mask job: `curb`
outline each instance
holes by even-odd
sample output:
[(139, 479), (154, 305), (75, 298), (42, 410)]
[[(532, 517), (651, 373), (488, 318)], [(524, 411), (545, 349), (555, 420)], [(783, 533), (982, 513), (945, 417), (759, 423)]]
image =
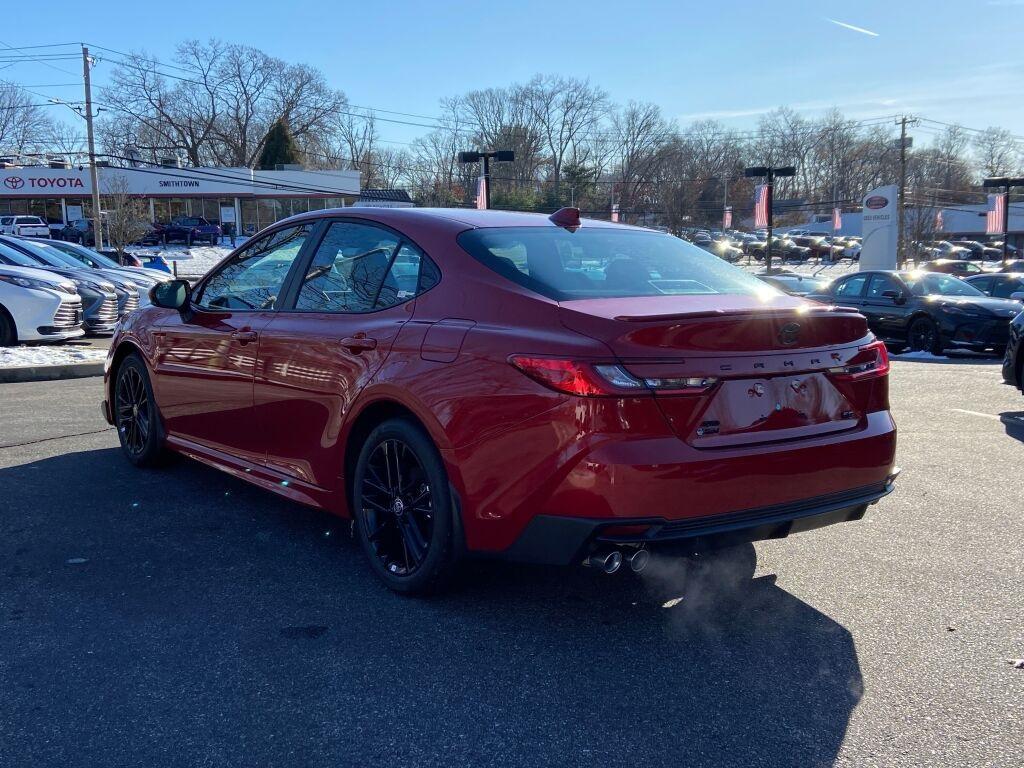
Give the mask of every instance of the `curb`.
[(39, 381), (48, 381), (98, 376), (103, 375), (104, 360), (93, 362), (77, 363), (6, 368), (0, 368), (0, 383), (19, 383)]

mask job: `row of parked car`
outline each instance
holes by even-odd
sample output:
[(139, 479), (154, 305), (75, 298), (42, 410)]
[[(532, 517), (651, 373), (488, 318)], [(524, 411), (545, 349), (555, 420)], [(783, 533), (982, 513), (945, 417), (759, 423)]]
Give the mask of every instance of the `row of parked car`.
[(149, 291), (155, 285), (172, 277), (166, 272), (143, 267), (123, 266), (109, 257), (79, 244), (50, 239), (0, 235), (0, 347), (23, 342), (62, 341), (86, 335), (111, 335), (122, 316), (149, 303)]
[[(25, 215), (0, 216), (0, 233), (24, 237), (49, 238), (91, 246), (95, 245), (95, 225), (92, 217), (73, 220), (62, 227), (52, 228), (42, 217)], [(194, 243), (218, 244), (223, 234), (221, 226), (201, 217), (183, 216), (174, 219), (169, 223), (153, 223), (137, 244), (144, 245), (166, 244), (176, 242), (182, 242), (190, 246)]]
[[(801, 263), (813, 259), (834, 262), (843, 259), (859, 260), (861, 245), (861, 237), (836, 237), (811, 233), (801, 229), (772, 236), (771, 249), (773, 257), (785, 262)], [(766, 260), (768, 249), (767, 231), (743, 232), (736, 230), (708, 230), (694, 229), (683, 232), (683, 238), (733, 264), (745, 258), (761, 261)]]

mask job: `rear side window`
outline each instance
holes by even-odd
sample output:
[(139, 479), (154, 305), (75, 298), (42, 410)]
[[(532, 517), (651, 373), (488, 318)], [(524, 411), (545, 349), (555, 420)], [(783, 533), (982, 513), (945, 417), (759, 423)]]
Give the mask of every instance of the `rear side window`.
[(867, 275), (862, 276), (856, 276), (846, 280), (836, 286), (834, 293), (835, 297), (858, 298), (862, 295), (865, 283), (867, 282)]
[(298, 292), (295, 307), (297, 311), (353, 314), (371, 312), (402, 304), (436, 284), (438, 278), (436, 266), (417, 248), (390, 230), (368, 224), (353, 222), (332, 222), (316, 251)]
[(774, 290), (752, 276), (706, 251), (671, 235), (639, 230), (583, 226), (574, 233), (559, 227), (482, 228), (462, 232), (457, 241), (469, 254), (498, 274), (539, 294), (558, 301), (592, 298), (706, 294), (732, 294), (763, 295)]

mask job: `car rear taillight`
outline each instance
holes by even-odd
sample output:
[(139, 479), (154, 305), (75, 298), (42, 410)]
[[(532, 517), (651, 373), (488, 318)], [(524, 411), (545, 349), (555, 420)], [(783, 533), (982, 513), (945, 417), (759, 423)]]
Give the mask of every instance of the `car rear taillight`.
[(717, 379), (706, 377), (672, 378), (638, 378), (618, 364), (601, 364), (561, 359), (513, 356), (509, 362), (526, 375), (551, 389), (568, 394), (587, 397), (614, 397), (648, 395), (654, 394), (673, 395), (700, 394), (710, 389), (717, 383)]
[(828, 369), (829, 375), (834, 379), (846, 381), (852, 381), (883, 377), (889, 373), (890, 367), (888, 352), (884, 343), (876, 340), (870, 344), (860, 348), (857, 354), (843, 366)]

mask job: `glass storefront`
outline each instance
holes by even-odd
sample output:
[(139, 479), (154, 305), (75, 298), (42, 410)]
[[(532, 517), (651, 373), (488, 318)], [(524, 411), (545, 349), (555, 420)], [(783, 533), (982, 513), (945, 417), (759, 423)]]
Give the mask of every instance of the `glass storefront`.
[(0, 215), (35, 215), (43, 218), (49, 223), (54, 224), (63, 223), (63, 215), (60, 198), (6, 198), (0, 197)]
[[(240, 198), (241, 218), (237, 231), (242, 234), (251, 235), (280, 220), (296, 214), (330, 208), (351, 206), (355, 201), (356, 197), (284, 197), (280, 198)], [(201, 216), (213, 222), (220, 223), (222, 207), (234, 207), (234, 198), (227, 197), (183, 198), (152, 198), (155, 222), (168, 223), (177, 216)], [(11, 198), (0, 196), (0, 215), (19, 214), (40, 216), (54, 224), (63, 222), (61, 198)], [(90, 197), (70, 197), (65, 199), (66, 204), (75, 214), (79, 208), (83, 217), (92, 217), (92, 202)], [(145, 198), (148, 207), (150, 198)]]

